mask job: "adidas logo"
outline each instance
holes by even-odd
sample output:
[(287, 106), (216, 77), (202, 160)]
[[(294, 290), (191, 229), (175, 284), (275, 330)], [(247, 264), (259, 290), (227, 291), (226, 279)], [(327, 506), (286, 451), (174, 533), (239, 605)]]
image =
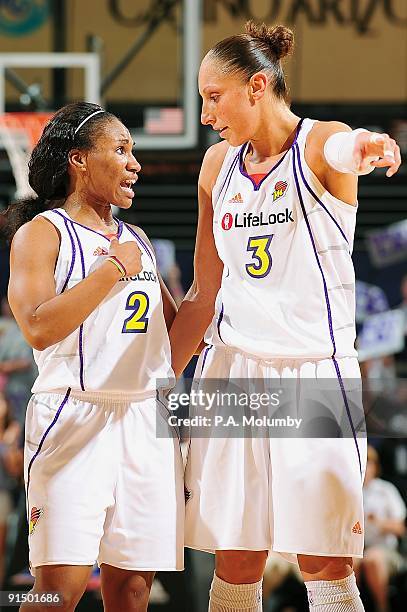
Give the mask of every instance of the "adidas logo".
[(240, 192), (234, 196), (234, 197), (230, 199), (228, 203), (243, 203), (243, 199)]
[(361, 526), (359, 522), (356, 522), (352, 529), (352, 532), (356, 534), (362, 534), (362, 530)]
[(94, 256), (97, 256), (108, 255), (108, 251), (103, 247), (99, 247), (101, 246), (97, 247), (93, 253)]

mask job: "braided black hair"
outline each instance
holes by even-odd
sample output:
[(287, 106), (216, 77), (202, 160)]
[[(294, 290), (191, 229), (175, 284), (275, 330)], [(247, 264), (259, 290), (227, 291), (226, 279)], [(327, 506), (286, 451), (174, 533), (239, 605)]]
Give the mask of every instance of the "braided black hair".
[(9, 240), (21, 225), (34, 218), (38, 213), (53, 207), (53, 200), (62, 200), (67, 197), (69, 184), (68, 165), (69, 152), (74, 148), (85, 150), (90, 150), (94, 144), (96, 134), (105, 123), (115, 118), (113, 114), (105, 111), (98, 113), (92, 117), (77, 131), (78, 127), (84, 119), (99, 110), (103, 110), (99, 105), (85, 102), (80, 102), (67, 105), (60, 109), (50, 120), (46, 125), (40, 139), (32, 151), (29, 163), (29, 183), (38, 196), (21, 200), (10, 205), (5, 213), (6, 221), (5, 232)]

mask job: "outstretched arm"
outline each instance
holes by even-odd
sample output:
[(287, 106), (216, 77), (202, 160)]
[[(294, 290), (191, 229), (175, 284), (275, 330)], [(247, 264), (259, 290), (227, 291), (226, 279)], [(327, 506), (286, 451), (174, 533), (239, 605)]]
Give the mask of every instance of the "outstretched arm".
[(389, 178), (396, 173), (401, 163), (400, 149), (395, 141), (386, 134), (380, 134), (363, 130), (352, 130), (345, 124), (337, 122), (317, 122), (313, 128), (308, 138), (305, 156), (308, 164), (325, 188), (337, 198), (355, 206), (357, 199), (357, 176), (372, 172), (376, 167), (388, 167), (386, 174)]

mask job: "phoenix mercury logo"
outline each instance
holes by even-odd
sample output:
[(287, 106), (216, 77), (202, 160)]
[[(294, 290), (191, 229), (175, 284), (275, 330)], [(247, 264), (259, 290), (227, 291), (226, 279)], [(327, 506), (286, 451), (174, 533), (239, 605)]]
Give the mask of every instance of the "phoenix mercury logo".
[(288, 186), (288, 182), (286, 181), (278, 181), (275, 185), (273, 195), (273, 202), (274, 202), (278, 199), (284, 196), (286, 192)]

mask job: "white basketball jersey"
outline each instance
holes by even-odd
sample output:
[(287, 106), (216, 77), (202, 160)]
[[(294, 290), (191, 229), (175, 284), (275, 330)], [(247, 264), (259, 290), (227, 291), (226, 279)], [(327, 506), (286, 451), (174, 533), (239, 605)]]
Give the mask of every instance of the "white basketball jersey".
[[(33, 386), (33, 392), (47, 392), (70, 387), (74, 390), (110, 393), (147, 395), (155, 392), (157, 380), (173, 382), (169, 341), (163, 313), (161, 294), (154, 253), (133, 228), (119, 221), (118, 242), (136, 241), (142, 252), (142, 270), (138, 275), (119, 280), (107, 296), (89, 316), (80, 327), (63, 340), (41, 351), (34, 350), (34, 355), (40, 374)], [(76, 285), (103, 263), (107, 256), (110, 242), (109, 238), (72, 220), (64, 209), (54, 209), (40, 214), (49, 220), (58, 228), (61, 237), (60, 248), (55, 270), (56, 293), (60, 294)]]
[(317, 358), (355, 356), (355, 278), (351, 257), (356, 218), (356, 208), (339, 200), (327, 192), (307, 165), (304, 155), (306, 138), (315, 121), (305, 118), (299, 125), (295, 142), (257, 186), (244, 170), (244, 159), (248, 144), (229, 148), (212, 193), (214, 238), (219, 255), (224, 264), (222, 282), (216, 301), (215, 315), (204, 339), (210, 344), (227, 345), (263, 358)]

